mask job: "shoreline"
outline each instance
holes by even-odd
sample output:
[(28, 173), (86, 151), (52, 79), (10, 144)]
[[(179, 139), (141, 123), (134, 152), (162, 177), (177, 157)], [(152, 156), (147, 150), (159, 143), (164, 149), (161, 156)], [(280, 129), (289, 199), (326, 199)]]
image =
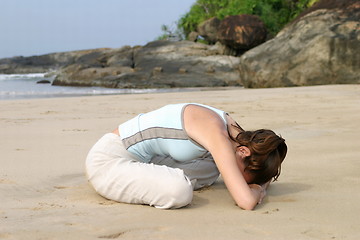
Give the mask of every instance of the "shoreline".
[(118, 90), (122, 90), (125, 92), (119, 93), (70, 93), (60, 93), (48, 94), (50, 93), (39, 94), (39, 93), (31, 95), (10, 95), (9, 93), (10, 98), (0, 98), (0, 101), (17, 100), (21, 100), (42, 99), (65, 98), (82, 97), (103, 96), (112, 96), (121, 95), (134, 94), (163, 93), (174, 92), (193, 91), (197, 91), (196, 89), (192, 90), (173, 89), (169, 90), (153, 89), (109, 89), (109, 91), (114, 90), (114, 91)]
[[(233, 88), (235, 87), (205, 87), (161, 88), (111, 88), (101, 87), (67, 86), (55, 86), (50, 83), (54, 80), (45, 76), (49, 73), (32, 73), (30, 74), (0, 74), (0, 101), (5, 100), (30, 99), (50, 98), (54, 98), (86, 96), (116, 95), (129, 94), (157, 93), (197, 91), (202, 91), (208, 89), (216, 90)], [(46, 84), (39, 84), (38, 82), (43, 80), (50, 81)], [(239, 86), (235, 88), (243, 88)]]
[[(1, 153), (0, 192), (2, 203), (0, 210), (0, 239), (109, 239), (113, 238), (136, 239), (271, 239), (360, 239), (357, 223), (359, 208), (360, 179), (358, 159), (360, 152), (358, 144), (360, 85), (323, 85), (304, 87), (260, 89), (211, 89), (183, 92), (134, 94), (9, 100), (0, 101), (1, 116), (0, 121), (0, 149)], [(244, 211), (235, 206), (221, 178), (211, 187), (195, 192), (192, 204), (179, 210), (161, 210), (146, 206), (125, 204), (109, 201), (97, 195), (87, 183), (84, 170), (85, 157), (92, 145), (104, 134), (111, 131), (120, 123), (142, 112), (146, 112), (167, 104), (180, 102), (198, 102), (224, 109), (246, 129), (270, 128), (285, 138), (289, 148), (288, 155), (284, 162), (279, 180), (271, 184), (264, 202), (253, 211)]]

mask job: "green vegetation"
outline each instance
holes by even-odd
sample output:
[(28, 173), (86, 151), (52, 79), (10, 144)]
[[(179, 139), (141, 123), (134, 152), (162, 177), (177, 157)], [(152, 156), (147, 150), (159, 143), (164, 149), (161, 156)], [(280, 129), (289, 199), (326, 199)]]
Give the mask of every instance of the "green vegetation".
[[(265, 24), (269, 32), (274, 35), (278, 32), (288, 23), (304, 10), (313, 4), (318, 0), (198, 0), (193, 5), (188, 13), (187, 13), (178, 21), (176, 33), (178, 37), (188, 36), (189, 32), (196, 31), (197, 26), (202, 22), (210, 18), (215, 17), (219, 18), (220, 20), (231, 15), (246, 14), (250, 14), (259, 16)], [(161, 38), (166, 38), (166, 36), (173, 34), (171, 32), (164, 31), (164, 26), (166, 30), (169, 30), (164, 24), (163, 28), (164, 34)]]

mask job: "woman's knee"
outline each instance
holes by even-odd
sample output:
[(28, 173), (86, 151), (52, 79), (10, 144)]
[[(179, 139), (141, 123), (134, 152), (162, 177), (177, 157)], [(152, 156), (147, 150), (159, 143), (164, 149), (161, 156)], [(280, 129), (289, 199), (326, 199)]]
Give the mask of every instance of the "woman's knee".
[(191, 203), (193, 196), (193, 189), (190, 180), (184, 175), (184, 179), (175, 179), (170, 182), (166, 185), (165, 189), (163, 189), (162, 200), (159, 201), (160, 204), (154, 204), (155, 207), (160, 208), (180, 208), (186, 206)]

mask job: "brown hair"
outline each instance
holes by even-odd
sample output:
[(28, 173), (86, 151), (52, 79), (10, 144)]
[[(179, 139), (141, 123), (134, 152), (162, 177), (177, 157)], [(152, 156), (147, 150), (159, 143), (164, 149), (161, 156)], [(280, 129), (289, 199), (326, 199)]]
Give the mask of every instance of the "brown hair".
[(250, 149), (251, 155), (244, 159), (245, 171), (249, 171), (254, 177), (253, 183), (260, 184), (264, 184), (272, 179), (275, 181), (279, 177), (281, 170), (281, 165), (287, 153), (287, 146), (284, 139), (280, 136), (276, 135), (272, 130), (265, 129), (261, 129), (254, 131), (243, 131), (240, 126), (233, 126), (240, 130), (240, 132), (235, 138), (230, 135), (231, 139), (239, 144), (239, 146), (245, 146)]

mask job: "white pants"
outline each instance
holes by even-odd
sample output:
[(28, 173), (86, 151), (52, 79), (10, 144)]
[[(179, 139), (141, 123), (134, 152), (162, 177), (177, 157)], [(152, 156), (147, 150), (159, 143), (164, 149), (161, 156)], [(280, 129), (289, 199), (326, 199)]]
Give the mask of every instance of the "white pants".
[(128, 203), (141, 204), (145, 204), (159, 208), (179, 208), (187, 205), (191, 202), (193, 194), (193, 189), (198, 189), (202, 187), (211, 185), (215, 182), (219, 175), (217, 168), (210, 154), (202, 158), (184, 162), (177, 161), (169, 157), (154, 157), (150, 163), (144, 163), (137, 160), (137, 158), (125, 149), (119, 136), (112, 133), (108, 133), (101, 138), (92, 148), (89, 153), (86, 160), (86, 170), (89, 181), (97, 192), (104, 197), (115, 201)]

